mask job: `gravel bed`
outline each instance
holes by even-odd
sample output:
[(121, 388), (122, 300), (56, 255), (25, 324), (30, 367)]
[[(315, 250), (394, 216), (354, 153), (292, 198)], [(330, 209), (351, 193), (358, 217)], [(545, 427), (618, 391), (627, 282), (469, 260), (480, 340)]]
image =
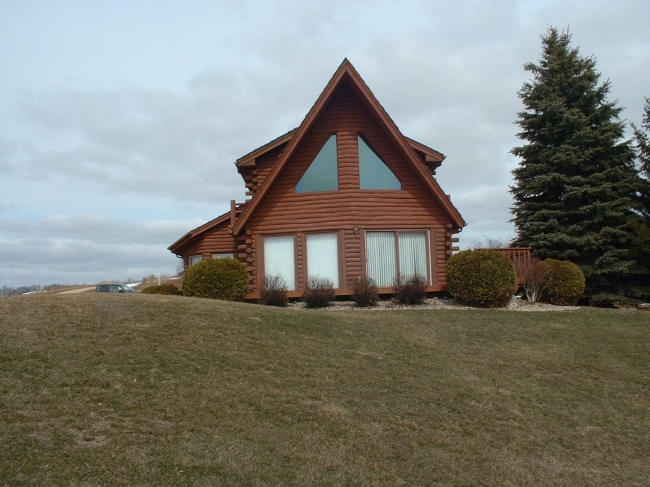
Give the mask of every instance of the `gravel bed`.
[[(403, 305), (396, 303), (391, 300), (380, 300), (376, 306), (369, 308), (363, 308), (355, 307), (353, 301), (336, 301), (327, 308), (320, 308), (321, 310), (334, 311), (385, 311), (415, 309), (461, 309), (465, 310), (476, 309), (483, 309), (466, 305), (450, 298), (445, 298), (434, 297), (425, 300), (423, 304), (419, 305)], [(560, 306), (543, 303), (530, 303), (517, 297), (513, 297), (507, 307), (497, 308), (502, 311), (573, 311), (581, 308), (578, 306)], [(312, 311), (306, 307), (304, 302), (298, 301), (289, 303), (288, 307), (294, 309)]]

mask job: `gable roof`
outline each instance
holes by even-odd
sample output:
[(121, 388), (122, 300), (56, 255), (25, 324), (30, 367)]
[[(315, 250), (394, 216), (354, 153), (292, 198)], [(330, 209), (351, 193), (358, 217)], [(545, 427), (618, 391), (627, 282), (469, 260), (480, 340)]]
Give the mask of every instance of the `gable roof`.
[(427, 146), (408, 137), (405, 137), (411, 148), (421, 157), (422, 161), (427, 167), (430, 173), (434, 175), (437, 168), (441, 166), (446, 156), (443, 154)]
[(255, 165), (255, 159), (283, 144), (287, 143), (293, 136), (298, 129), (295, 128), (276, 138), (256, 149), (241, 157), (234, 162), (239, 169), (239, 167)]
[(181, 250), (187, 245), (191, 243), (194, 238), (208, 230), (217, 226), (229, 220), (232, 212), (226, 212), (218, 217), (192, 230), (168, 247), (168, 250), (177, 255), (180, 255)]
[[(332, 77), (319, 97), (295, 132), (289, 132), (282, 137), (290, 136), (290, 140), (264, 180), (236, 222), (233, 228), (233, 234), (239, 234), (248, 220), (282, 171), (302, 141), (337, 90), (337, 88), (347, 81), (362, 104), (390, 137), (401, 154), (420, 178), (433, 196), (448, 215), (457, 228), (461, 228), (466, 225), (465, 221), (420, 160), (405, 138), (349, 61), (345, 58)], [(257, 150), (267, 147), (272, 142)], [(244, 158), (246, 158), (258, 151), (255, 151)]]

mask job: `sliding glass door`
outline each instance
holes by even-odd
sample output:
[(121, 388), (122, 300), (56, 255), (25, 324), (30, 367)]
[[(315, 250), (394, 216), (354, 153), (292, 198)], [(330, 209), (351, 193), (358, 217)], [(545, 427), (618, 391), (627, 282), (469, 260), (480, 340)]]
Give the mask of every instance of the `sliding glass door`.
[(407, 278), (416, 274), (423, 276), (429, 283), (427, 240), (427, 232), (417, 231), (396, 232), (366, 232), (366, 268), (367, 276), (373, 279), (378, 287), (391, 287), (398, 276)]

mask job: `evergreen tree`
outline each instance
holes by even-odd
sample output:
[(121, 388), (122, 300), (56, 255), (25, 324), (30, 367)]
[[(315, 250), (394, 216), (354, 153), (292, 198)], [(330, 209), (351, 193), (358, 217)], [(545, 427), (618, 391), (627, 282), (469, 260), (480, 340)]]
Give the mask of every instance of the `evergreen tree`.
[(636, 225), (637, 244), (635, 248), (638, 263), (644, 273), (634, 280), (637, 281), (640, 297), (647, 301), (650, 296), (650, 134), (650, 99), (645, 98), (644, 113), (642, 121), (641, 128), (639, 128), (633, 123), (631, 124), (633, 129), (637, 155), (637, 159), (639, 163), (639, 169), (643, 177), (641, 188), (641, 211), (643, 215), (643, 220)]
[(642, 129), (638, 128), (634, 123), (631, 124), (634, 132), (634, 137), (636, 145), (637, 157), (640, 164), (640, 170), (645, 179), (642, 190), (643, 204), (643, 211), (646, 218), (650, 219), (650, 138), (649, 134), (650, 130), (650, 99), (645, 98), (644, 113), (642, 121)]
[(629, 141), (623, 140), (624, 124), (619, 118), (621, 110), (616, 103), (606, 101), (610, 86), (608, 82), (599, 84), (600, 75), (595, 69), (595, 60), (591, 57), (581, 57), (579, 49), (570, 47), (571, 34), (552, 28), (542, 38), (543, 54), (539, 64), (527, 63), (524, 69), (532, 73), (533, 79), (523, 85), (519, 95), (525, 107), (518, 115), (517, 123), (523, 131), (516, 135), (526, 143), (511, 152), (522, 160), (513, 172), (515, 183), (510, 190), (514, 197), (514, 204), (511, 209), (518, 236), (513, 244), (532, 247), (536, 257), (571, 261), (579, 265), (587, 280), (587, 294), (593, 303), (623, 301), (628, 278), (640, 272), (634, 257), (636, 213), (632, 210), (638, 206), (639, 177), (634, 164), (634, 151)]

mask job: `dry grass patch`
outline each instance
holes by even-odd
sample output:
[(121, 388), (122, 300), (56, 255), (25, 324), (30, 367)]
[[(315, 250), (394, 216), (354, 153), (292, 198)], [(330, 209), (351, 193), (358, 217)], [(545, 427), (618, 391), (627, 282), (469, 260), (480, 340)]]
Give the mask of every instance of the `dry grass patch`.
[(644, 485), (650, 476), (647, 458), (649, 383), (650, 314), (639, 312), (611, 310), (584, 310), (568, 313), (505, 313), (497, 311), (421, 310), (397, 312), (303, 312), (245, 304), (167, 296), (89, 294), (0, 298), (0, 485), (607, 485)]

